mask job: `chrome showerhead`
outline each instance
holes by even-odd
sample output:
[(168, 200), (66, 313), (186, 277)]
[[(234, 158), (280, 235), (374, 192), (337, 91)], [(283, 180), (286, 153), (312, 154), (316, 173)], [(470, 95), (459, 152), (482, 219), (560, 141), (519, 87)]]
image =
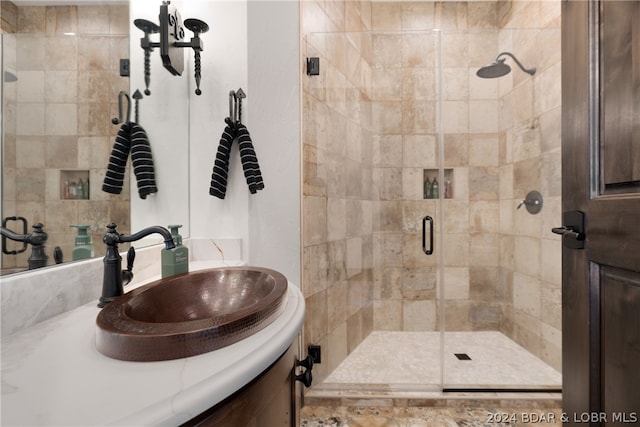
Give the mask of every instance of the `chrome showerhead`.
[(478, 77), (485, 78), (494, 78), (501, 77), (507, 74), (511, 71), (511, 67), (505, 63), (505, 59), (500, 59), (500, 57), (505, 55), (511, 57), (520, 68), (525, 72), (533, 76), (536, 72), (536, 68), (527, 69), (523, 67), (521, 63), (517, 59), (514, 55), (509, 52), (501, 52), (496, 58), (494, 62), (488, 65), (481, 67), (476, 73)]

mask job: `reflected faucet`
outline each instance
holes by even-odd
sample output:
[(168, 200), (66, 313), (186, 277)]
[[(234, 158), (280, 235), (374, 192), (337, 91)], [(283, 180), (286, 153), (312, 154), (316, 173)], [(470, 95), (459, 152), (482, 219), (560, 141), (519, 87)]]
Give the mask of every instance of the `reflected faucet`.
[[(28, 266), (29, 270), (47, 266), (49, 257), (45, 254), (45, 244), (49, 236), (44, 232), (42, 223), (37, 223), (32, 226), (34, 232), (30, 233), (26, 233), (26, 220), (21, 217), (8, 217), (3, 220), (3, 224), (1, 228), (1, 234), (3, 238), (2, 247), (3, 253), (13, 255), (26, 251), (28, 243), (32, 246), (32, 251), (28, 261)], [(7, 220), (22, 220), (24, 224), (24, 234), (19, 234), (5, 227)], [(7, 251), (5, 238), (18, 242), (24, 242), (23, 248), (18, 251)], [(55, 258), (57, 263), (61, 263), (62, 259), (60, 248), (56, 248)]]
[(130, 235), (125, 235), (119, 234), (116, 230), (116, 224), (112, 223), (106, 226), (108, 230), (103, 238), (103, 242), (107, 245), (105, 257), (103, 258), (104, 268), (102, 296), (100, 297), (98, 307), (103, 307), (110, 302), (119, 296), (124, 295), (123, 287), (131, 281), (133, 277), (133, 263), (135, 256), (135, 251), (133, 247), (130, 248), (127, 255), (127, 269), (122, 271), (122, 258), (119, 253), (118, 248), (118, 244), (132, 242), (136, 241), (151, 234), (157, 233), (163, 236), (166, 250), (176, 247), (172, 236), (168, 229), (160, 226), (152, 226)]

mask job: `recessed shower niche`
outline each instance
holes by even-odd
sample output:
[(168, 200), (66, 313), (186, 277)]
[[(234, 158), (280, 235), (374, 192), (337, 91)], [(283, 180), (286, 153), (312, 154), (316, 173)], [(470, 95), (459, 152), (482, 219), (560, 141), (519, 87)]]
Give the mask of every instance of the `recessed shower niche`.
[(89, 170), (60, 170), (60, 199), (65, 200), (90, 200), (90, 191)]
[(453, 198), (454, 190), (454, 176), (453, 169), (444, 169), (444, 182), (439, 182), (440, 178), (439, 171), (438, 169), (423, 169), (423, 199), (437, 199), (441, 196), (446, 199), (450, 199)]

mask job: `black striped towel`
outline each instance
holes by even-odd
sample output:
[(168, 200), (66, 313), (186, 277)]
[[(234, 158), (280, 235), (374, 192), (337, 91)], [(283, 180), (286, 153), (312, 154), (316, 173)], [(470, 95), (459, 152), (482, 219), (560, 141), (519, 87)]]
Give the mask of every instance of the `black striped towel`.
[(122, 125), (116, 137), (115, 143), (112, 150), (102, 188), (106, 192), (114, 194), (120, 194), (122, 190), (124, 180), (126, 164), (129, 153), (131, 153), (133, 171), (137, 181), (138, 192), (141, 199), (145, 199), (147, 195), (157, 192), (152, 154), (148, 138), (143, 128), (139, 125), (133, 122), (129, 122)]
[(261, 174), (256, 154), (247, 128), (243, 124), (239, 123), (232, 127), (229, 121), (221, 137), (212, 173), (209, 194), (221, 199), (225, 199), (226, 191), (230, 156), (230, 152), (233, 141), (237, 138), (239, 147), (241, 162), (243, 166), (244, 174), (251, 193), (254, 194), (265, 187)]
[(259, 190), (263, 189), (264, 185), (260, 169), (255, 151), (247, 127), (241, 123), (238, 123), (237, 128), (237, 135), (241, 160), (243, 166), (244, 174), (250, 191), (253, 195)]

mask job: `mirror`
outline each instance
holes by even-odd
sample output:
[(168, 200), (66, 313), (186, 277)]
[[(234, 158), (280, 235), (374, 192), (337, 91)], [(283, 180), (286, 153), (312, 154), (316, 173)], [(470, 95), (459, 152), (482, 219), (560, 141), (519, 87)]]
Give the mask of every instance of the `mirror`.
[[(168, 82), (166, 91), (161, 85), (159, 59), (152, 60), (152, 73), (159, 81), (153, 96), (140, 101), (142, 122), (151, 143), (158, 190), (157, 194), (140, 200), (129, 158), (122, 193), (110, 194), (102, 191), (103, 180), (115, 139), (121, 125), (114, 125), (111, 120), (118, 115), (118, 93), (125, 91), (131, 96), (137, 87), (143, 88), (143, 52), (139, 45), (140, 36), (132, 23), (132, 6), (126, 1), (78, 1), (76, 5), (45, 0), (3, 1), (1, 10), (2, 52), (2, 217), (24, 217), (28, 222), (28, 233), (36, 223), (42, 223), (47, 234), (46, 251), (49, 267), (54, 264), (54, 247), (61, 247), (64, 262), (72, 261), (77, 232), (71, 225), (86, 224), (93, 241), (94, 257), (104, 256), (102, 240), (107, 224), (115, 222), (120, 233), (127, 234), (149, 225), (183, 224), (182, 235), (188, 237), (188, 203), (179, 199), (188, 196), (188, 177), (171, 177), (171, 170), (187, 170), (187, 155), (176, 156), (167, 147), (171, 135), (174, 151), (178, 142), (184, 146), (183, 152), (188, 153), (188, 116), (175, 123), (153, 109), (168, 105), (167, 96), (174, 97), (173, 104), (186, 116), (188, 109), (186, 82)], [(31, 247), (24, 252), (14, 255), (2, 254), (2, 270), (9, 273), (26, 269)], [(6, 223), (7, 228), (22, 235), (22, 224), (9, 218)], [(121, 76), (121, 59), (130, 59), (130, 76)], [(7, 250), (20, 250), (24, 244), (7, 240)], [(150, 16), (157, 16), (157, 5), (145, 2)], [(177, 192), (180, 208), (175, 207), (170, 194)]]

